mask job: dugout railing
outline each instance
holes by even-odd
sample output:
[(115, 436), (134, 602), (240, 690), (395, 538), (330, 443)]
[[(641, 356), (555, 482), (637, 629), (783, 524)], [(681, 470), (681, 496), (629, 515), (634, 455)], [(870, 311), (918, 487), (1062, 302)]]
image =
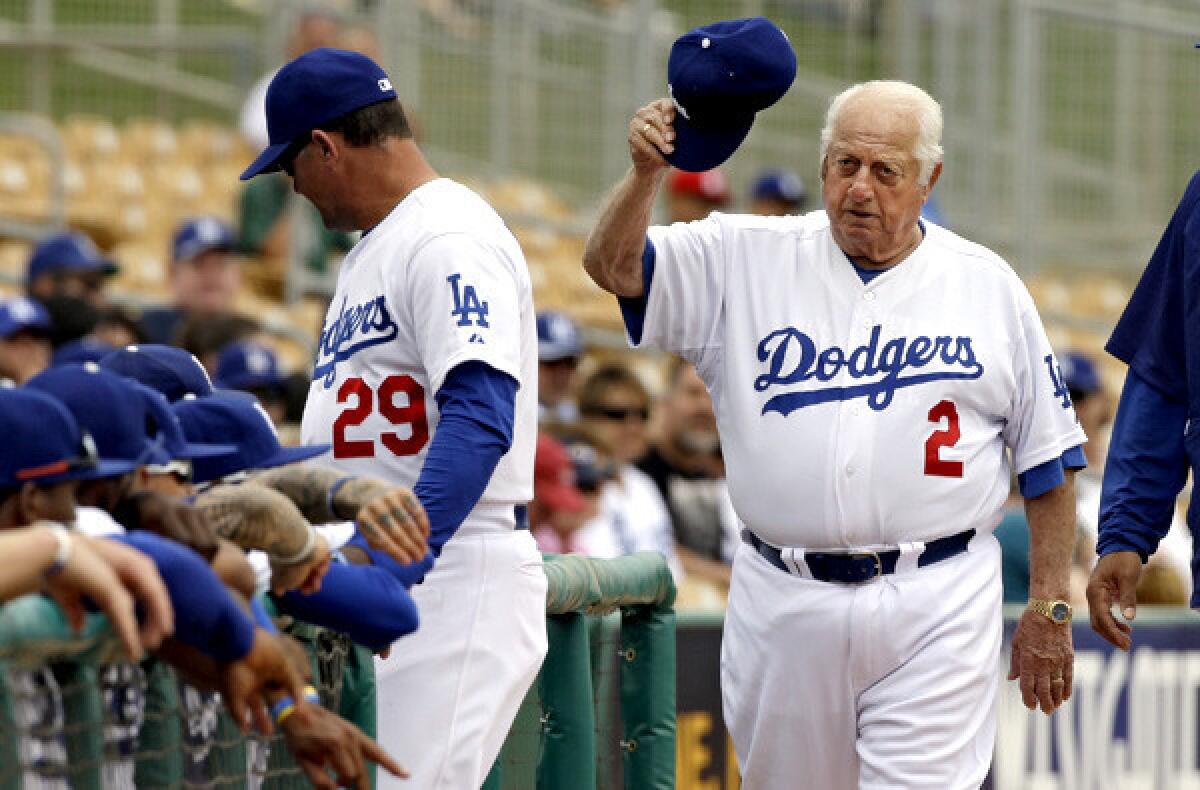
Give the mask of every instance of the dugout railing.
[[(33, 594), (0, 606), (0, 788), (47, 788), (194, 787), (283, 789), (310, 786), (277, 735), (270, 739), (243, 736), (214, 697), (202, 695), (182, 681), (170, 667), (152, 658), (134, 666), (122, 661), (104, 616), (91, 614), (81, 632), (73, 632), (55, 603)], [(547, 556), (549, 655), (485, 788), (673, 788), (675, 769), (675, 682), (674, 589), (669, 570), (659, 554), (645, 554), (611, 560)], [(288, 627), (306, 647), (324, 706), (338, 710), (343, 700), (343, 676), (357, 649), (338, 635), (299, 623)]]

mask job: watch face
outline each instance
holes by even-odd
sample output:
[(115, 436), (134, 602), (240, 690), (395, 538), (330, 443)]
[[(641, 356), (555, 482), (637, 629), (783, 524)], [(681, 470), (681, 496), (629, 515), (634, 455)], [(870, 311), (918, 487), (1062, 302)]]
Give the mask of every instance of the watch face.
[(1069, 618), (1070, 612), (1070, 608), (1068, 604), (1064, 602), (1056, 602), (1051, 609), (1051, 616), (1054, 621), (1059, 622), (1064, 622)]

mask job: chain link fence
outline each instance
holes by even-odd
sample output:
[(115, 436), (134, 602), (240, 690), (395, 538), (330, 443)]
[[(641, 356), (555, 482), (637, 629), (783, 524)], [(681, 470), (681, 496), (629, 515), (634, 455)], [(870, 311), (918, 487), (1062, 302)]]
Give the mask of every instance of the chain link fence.
[(813, 191), (817, 188), (817, 135), (829, 96), (856, 80), (895, 76), (920, 83), (944, 104), (947, 166), (934, 196), (948, 225), (1002, 252), (1021, 270), (1060, 266), (1131, 271), (1141, 266), (1200, 155), (1194, 133), (1200, 102), (1193, 96), (1200, 60), (1192, 45), (1200, 26), (1200, 8), (1188, 0), (478, 0), (347, 0), (326, 5), (285, 0), (0, 0), (0, 110), (30, 111), (56, 119), (84, 114), (117, 121), (150, 117), (176, 124), (202, 117), (234, 126), (243, 96), (251, 85), (286, 59), (295, 23), (315, 8), (330, 8), (355, 38), (353, 44), (373, 52), (388, 68), (437, 167), (466, 180), (506, 179), (541, 184), (563, 201), (562, 207), (537, 197), (516, 201), (545, 222), (584, 229), (601, 196), (627, 167), (626, 123), (636, 107), (665, 93), (665, 61), (672, 39), (692, 26), (723, 18), (765, 13), (787, 31), (797, 51), (800, 72), (789, 96), (765, 114), (727, 168), (739, 199), (761, 167), (792, 167)]

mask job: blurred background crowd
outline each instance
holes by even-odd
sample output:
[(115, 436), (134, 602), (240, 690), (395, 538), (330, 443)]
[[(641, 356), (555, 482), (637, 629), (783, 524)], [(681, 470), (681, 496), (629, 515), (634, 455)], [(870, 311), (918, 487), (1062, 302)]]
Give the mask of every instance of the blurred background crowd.
[[(791, 214), (820, 208), (815, 136), (828, 97), (851, 81), (886, 73), (922, 83), (945, 107), (948, 163), (926, 217), (1000, 250), (1022, 274), (1044, 314), (1089, 443), (1089, 470), (1078, 479), (1077, 601), (1092, 562), (1105, 440), (1123, 370), (1102, 352), (1103, 342), (1195, 162), (1193, 102), (1173, 102), (1174, 93), (1194, 87), (1195, 55), (1182, 46), (1182, 3), (1157, 2), (1132, 26), (1116, 0), (1082, 19), (1042, 13), (1036, 4), (989, 0), (969, 5), (945, 0), (745, 0), (412, 0), (303, 3), (280, 0), (145, 0), (116, 4), (75, 0), (0, 0), (0, 380), (18, 386), (49, 366), (98, 359), (114, 349), (144, 343), (174, 344), (196, 355), (218, 386), (255, 394), (287, 443), (295, 440), (315, 346), (341, 257), (357, 239), (327, 230), (281, 174), (240, 184), (236, 176), (266, 140), (263, 93), (278, 64), (316, 46), (337, 46), (365, 52), (386, 66), (436, 167), (480, 191), (505, 217), (528, 257), (537, 300), (541, 421), (530, 519), (543, 550), (607, 557), (650, 549), (666, 554), (679, 583), (681, 607), (721, 607), (740, 528), (730, 505), (711, 401), (695, 372), (684, 362), (626, 350), (616, 303), (590, 284), (579, 262), (600, 190), (625, 167), (624, 126), (630, 109), (664, 91), (662, 59), (676, 34), (713, 19), (765, 13), (790, 33), (802, 65), (793, 93), (763, 118), (726, 170), (671, 174), (656, 219), (689, 222), (715, 211)], [(1143, 581), (1142, 601), (1185, 604), (1189, 593), (1191, 538), (1180, 520)], [(1026, 599), (1028, 530), (1016, 504), (997, 529), (1005, 549), (1005, 598)], [(1089, 75), (1110, 65), (1119, 78), (1094, 81)]]

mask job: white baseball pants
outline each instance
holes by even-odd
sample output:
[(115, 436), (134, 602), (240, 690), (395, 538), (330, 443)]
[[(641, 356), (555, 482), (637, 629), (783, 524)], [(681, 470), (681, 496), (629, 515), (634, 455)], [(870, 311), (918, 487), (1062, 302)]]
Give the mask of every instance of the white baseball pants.
[(933, 565), (881, 577), (861, 585), (844, 585), (801, 578), (778, 570), (745, 544), (736, 555), (722, 642), (721, 675), (724, 712), (747, 790), (829, 790), (922, 788), (948, 790), (979, 787), (988, 771), (994, 745), (996, 673), (1002, 635), (1000, 551), (994, 536), (976, 536), (968, 551)]
[(377, 770), (379, 788), (467, 790), (480, 787), (490, 771), (522, 701), (539, 670), (546, 653), (545, 599), (547, 586), (541, 555), (527, 529), (508, 533), (454, 536), (446, 545), (432, 572), (411, 590), (420, 615), (419, 630), (394, 644), (389, 659), (376, 659), (378, 742), (412, 774), (406, 783)]

